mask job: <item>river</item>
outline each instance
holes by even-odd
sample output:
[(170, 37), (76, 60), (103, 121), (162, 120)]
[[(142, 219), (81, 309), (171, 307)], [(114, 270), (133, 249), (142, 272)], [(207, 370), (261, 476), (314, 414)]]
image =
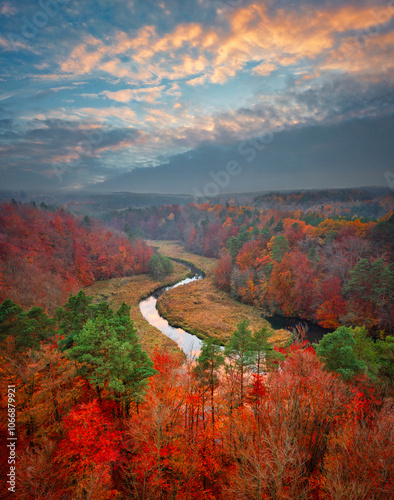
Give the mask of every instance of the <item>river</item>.
[[(205, 274), (193, 265), (179, 259), (173, 259), (188, 267), (193, 274), (193, 277), (185, 279), (173, 285), (160, 288), (139, 303), (141, 312), (144, 317), (150, 324), (158, 329), (164, 334), (176, 342), (182, 351), (189, 357), (198, 357), (202, 342), (198, 337), (179, 328), (172, 327), (165, 318), (160, 315), (157, 309), (157, 300), (164, 292), (179, 286), (204, 278)], [(296, 318), (288, 318), (277, 315), (266, 318), (273, 328), (278, 329), (282, 328), (291, 330), (301, 323), (301, 324), (307, 327), (306, 338), (310, 343), (319, 342), (324, 335), (332, 330), (325, 329), (314, 323)]]
[(289, 329), (287, 330), (292, 331), (299, 325), (306, 328), (306, 339), (311, 343), (318, 343), (322, 339), (325, 334), (333, 331), (332, 329), (328, 329), (324, 328), (317, 324), (310, 321), (298, 318), (285, 317), (278, 315), (272, 315), (274, 316), (264, 318), (270, 323), (273, 329)]
[(157, 290), (145, 299), (141, 301), (139, 305), (141, 312), (144, 317), (150, 324), (158, 329), (164, 334), (176, 342), (182, 351), (189, 357), (197, 357), (200, 351), (202, 342), (198, 337), (187, 332), (180, 328), (176, 328), (169, 325), (168, 321), (159, 314), (156, 304), (158, 299), (164, 292), (172, 289), (200, 279), (203, 279), (205, 276), (203, 272), (191, 265), (181, 262), (185, 265), (194, 273), (193, 277), (184, 279), (174, 285), (163, 287)]

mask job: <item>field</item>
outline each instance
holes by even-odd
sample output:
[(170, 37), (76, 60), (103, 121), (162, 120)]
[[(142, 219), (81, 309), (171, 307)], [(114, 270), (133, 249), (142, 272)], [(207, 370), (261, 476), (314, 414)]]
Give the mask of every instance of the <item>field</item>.
[(130, 277), (116, 278), (104, 281), (97, 282), (92, 285), (84, 289), (85, 293), (93, 297), (94, 302), (107, 301), (112, 308), (117, 309), (124, 302), (131, 307), (131, 317), (138, 332), (139, 338), (144, 349), (151, 354), (156, 346), (163, 348), (167, 351), (177, 353), (181, 352), (176, 343), (147, 322), (142, 315), (139, 308), (139, 302), (155, 290), (160, 287), (178, 282), (186, 277), (188, 270), (181, 264), (174, 263), (174, 272), (162, 281), (156, 281), (146, 274)]
[(261, 317), (260, 311), (255, 307), (235, 301), (225, 292), (218, 290), (214, 284), (214, 271), (217, 263), (217, 259), (199, 256), (185, 251), (179, 243), (166, 241), (148, 241), (151, 246), (158, 247), (162, 254), (190, 262), (206, 273), (206, 279), (178, 287), (164, 293), (159, 299), (157, 305), (160, 314), (168, 320), (171, 325), (180, 327), (202, 338), (213, 337), (221, 342), (226, 343), (240, 321), (244, 318), (250, 319), (251, 329), (254, 331), (266, 325), (272, 332), (272, 341), (276, 343), (282, 343), (289, 339), (289, 332), (285, 330), (273, 330), (265, 319)]

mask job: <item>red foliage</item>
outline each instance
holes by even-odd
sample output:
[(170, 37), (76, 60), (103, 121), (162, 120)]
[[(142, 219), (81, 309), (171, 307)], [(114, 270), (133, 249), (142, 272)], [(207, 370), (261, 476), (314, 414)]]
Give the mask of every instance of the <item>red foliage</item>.
[(215, 278), (217, 286), (223, 290), (230, 291), (231, 287), (230, 283), (232, 268), (232, 263), (231, 256), (226, 253), (221, 258), (218, 264), (215, 274)]
[(340, 326), (339, 317), (346, 312), (346, 302), (342, 295), (340, 283), (340, 279), (338, 277), (334, 277), (323, 282), (320, 286), (321, 296), (323, 301), (316, 312), (316, 318), (321, 326), (327, 328), (332, 328), (334, 329)]
[(0, 209), (0, 301), (7, 297), (25, 307), (39, 305), (52, 312), (65, 301), (70, 293), (97, 280), (146, 272), (152, 249), (140, 241), (132, 243), (118, 233), (106, 230), (101, 222), (86, 219), (76, 218), (62, 209), (52, 212), (29, 205), (1, 204)]

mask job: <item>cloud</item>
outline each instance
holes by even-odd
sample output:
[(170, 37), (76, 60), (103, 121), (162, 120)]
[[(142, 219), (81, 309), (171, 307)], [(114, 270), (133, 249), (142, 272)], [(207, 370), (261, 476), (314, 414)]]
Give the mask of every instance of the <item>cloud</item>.
[(208, 183), (212, 184), (215, 174), (226, 169), (227, 162), (237, 162), (241, 170), (240, 174), (232, 177), (223, 189), (216, 185), (217, 194), (228, 192), (252, 192), (274, 189), (297, 189), (334, 187), (349, 187), (384, 184), (384, 172), (390, 167), (392, 154), (390, 128), (391, 118), (354, 120), (338, 125), (294, 129), (277, 133), (271, 142), (261, 151), (252, 146), (252, 141), (239, 150), (239, 144), (226, 147), (210, 142), (205, 143), (191, 151), (170, 157), (165, 163), (154, 168), (138, 168), (107, 180), (101, 187), (106, 190), (169, 193), (188, 193), (203, 192)]
[(86, 107), (75, 109), (75, 113), (80, 116), (86, 118), (102, 123), (109, 121), (112, 117), (118, 119), (123, 122), (131, 124), (136, 122), (136, 116), (134, 111), (127, 107), (114, 107), (110, 107), (96, 108), (86, 108)]
[(143, 101), (152, 103), (156, 101), (161, 95), (162, 91), (165, 87), (163, 84), (162, 86), (150, 87), (146, 88), (134, 89), (125, 89), (117, 91), (105, 91), (101, 92), (101, 95), (105, 95), (108, 99), (114, 100), (118, 102), (125, 103), (133, 100), (138, 101)]
[[(334, 49), (340, 37), (351, 31), (367, 30), (380, 24), (382, 19), (387, 19), (389, 6), (336, 6), (280, 9), (274, 12), (270, 10), (263, 4), (256, 4), (226, 11), (225, 20), (214, 29), (200, 23), (180, 24), (167, 34), (159, 35), (155, 26), (144, 26), (132, 36), (120, 31), (104, 41), (90, 36), (81, 44), (75, 47), (67, 60), (60, 65), (64, 73), (85, 74), (98, 70), (131, 83), (147, 84), (162, 81), (188, 79), (188, 84), (194, 86), (208, 82), (222, 84), (241, 71), (246, 71), (248, 62), (254, 63), (253, 73), (266, 76), (280, 66), (291, 66), (306, 58), (313, 59), (326, 56), (327, 51)], [(118, 94), (119, 102), (128, 102), (129, 91)], [(113, 93), (116, 101), (117, 95)]]
[(357, 73), (365, 75), (372, 78), (378, 74), (391, 73), (394, 68), (394, 61), (392, 56), (394, 51), (394, 31), (370, 35), (345, 37), (341, 42), (338, 48), (330, 53), (326, 60), (321, 67), (323, 69), (341, 71), (345, 73)]
[(14, 15), (18, 13), (18, 10), (15, 5), (10, 4), (12, 3), (7, 2), (3, 2), (0, 7), (0, 14), (5, 15), (3, 16), (9, 17)]

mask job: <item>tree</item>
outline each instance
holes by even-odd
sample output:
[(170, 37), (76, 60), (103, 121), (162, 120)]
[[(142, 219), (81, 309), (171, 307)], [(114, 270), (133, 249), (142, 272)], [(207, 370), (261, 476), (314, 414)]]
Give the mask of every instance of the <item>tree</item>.
[(392, 389), (394, 385), (394, 336), (387, 336), (385, 340), (381, 340), (377, 341), (376, 346), (377, 356), (379, 367), (379, 379), (383, 381), (388, 387)]
[(84, 498), (105, 499), (116, 498), (119, 493), (115, 488), (112, 472), (114, 464), (119, 460), (121, 437), (121, 433), (116, 429), (112, 420), (102, 410), (96, 400), (74, 407), (64, 421), (65, 438), (59, 443), (57, 462), (60, 466), (59, 474), (63, 479), (64, 483), (69, 485), (73, 498)]
[(126, 414), (128, 414), (130, 402), (140, 403), (147, 383), (147, 379), (157, 372), (153, 369), (153, 364), (139, 342), (132, 322), (130, 318), (130, 310), (127, 306), (121, 305), (120, 314), (101, 315), (87, 321), (81, 332), (74, 339), (74, 346), (65, 352), (67, 356), (81, 364), (80, 373), (86, 376), (91, 383), (96, 389), (100, 399), (102, 389), (107, 388), (110, 392), (110, 397), (125, 404)]
[(149, 263), (149, 271), (152, 276), (156, 279), (161, 280), (166, 276), (172, 273), (174, 268), (172, 260), (167, 257), (157, 253), (150, 258)]
[(230, 365), (234, 365), (235, 369), (238, 373), (240, 382), (240, 405), (243, 406), (244, 396), (244, 384), (245, 372), (253, 363), (252, 338), (252, 333), (249, 327), (249, 320), (243, 319), (238, 325), (237, 327), (225, 348), (225, 355), (230, 359)]
[(285, 235), (282, 235), (275, 237), (274, 243), (272, 251), (272, 258), (278, 262), (280, 262), (284, 256), (289, 250), (289, 244), (288, 240)]
[(356, 341), (350, 328), (342, 326), (338, 328), (332, 333), (327, 333), (316, 346), (316, 352), (319, 358), (325, 363), (327, 370), (335, 372), (339, 374), (346, 380), (351, 378), (355, 375), (365, 370), (365, 363), (357, 358), (355, 350)]
[(356, 265), (350, 272), (349, 280), (344, 289), (350, 295), (350, 303), (359, 322), (364, 321), (368, 317), (370, 324), (381, 327), (384, 322), (391, 330), (391, 323), (392, 307), (390, 312), (390, 307), (393, 302), (394, 290), (394, 265), (385, 266), (381, 258), (371, 263), (366, 259), (360, 259)]
[(224, 363), (224, 357), (221, 349), (214, 339), (210, 338), (211, 339), (204, 339), (202, 343), (201, 351), (197, 361), (197, 365), (195, 371), (198, 377), (202, 380), (204, 384), (208, 385), (210, 391), (211, 405), (211, 413), (212, 425), (216, 424), (215, 423), (214, 398), (214, 391), (218, 384), (218, 370)]
[(55, 327), (55, 321), (47, 316), (43, 309), (39, 307), (32, 307), (29, 311), (25, 312), (22, 308), (9, 299), (5, 299), (0, 306), (0, 342), (3, 342), (9, 336), (13, 336), (15, 339), (17, 351), (22, 352), (30, 348), (37, 348), (42, 341), (47, 341), (54, 335)]
[(230, 254), (226, 252), (219, 261), (217, 268), (215, 272), (215, 280), (216, 284), (219, 288), (224, 290), (228, 292), (231, 290), (231, 284), (232, 260)]
[(340, 279), (336, 276), (327, 280), (320, 284), (320, 290), (323, 301), (316, 311), (316, 318), (319, 324), (325, 328), (336, 328), (340, 326), (340, 316), (346, 313), (346, 303), (342, 295), (340, 283)]
[(70, 294), (68, 301), (63, 307), (59, 307), (56, 311), (56, 318), (58, 323), (60, 336), (64, 337), (59, 343), (59, 348), (62, 350), (69, 349), (73, 345), (75, 336), (79, 334), (86, 323), (94, 314), (94, 306), (92, 303), (92, 298), (86, 295), (84, 291), (82, 290), (75, 295)]
[(238, 253), (243, 246), (249, 239), (249, 235), (247, 231), (246, 225), (242, 225), (237, 237), (233, 236), (231, 236), (227, 242), (227, 243), (226, 247), (234, 261)]
[(379, 370), (378, 356), (377, 355), (376, 345), (372, 338), (368, 336), (368, 330), (364, 327), (355, 327), (352, 331), (355, 339), (355, 343), (354, 350), (357, 358), (365, 364), (367, 372), (369, 376), (376, 380), (376, 376)]
[(251, 345), (252, 357), (257, 370), (256, 373), (259, 377), (261, 369), (268, 371), (272, 369), (279, 360), (285, 359), (284, 355), (276, 351), (268, 340), (271, 335), (267, 327), (262, 327), (252, 334), (250, 347)]

